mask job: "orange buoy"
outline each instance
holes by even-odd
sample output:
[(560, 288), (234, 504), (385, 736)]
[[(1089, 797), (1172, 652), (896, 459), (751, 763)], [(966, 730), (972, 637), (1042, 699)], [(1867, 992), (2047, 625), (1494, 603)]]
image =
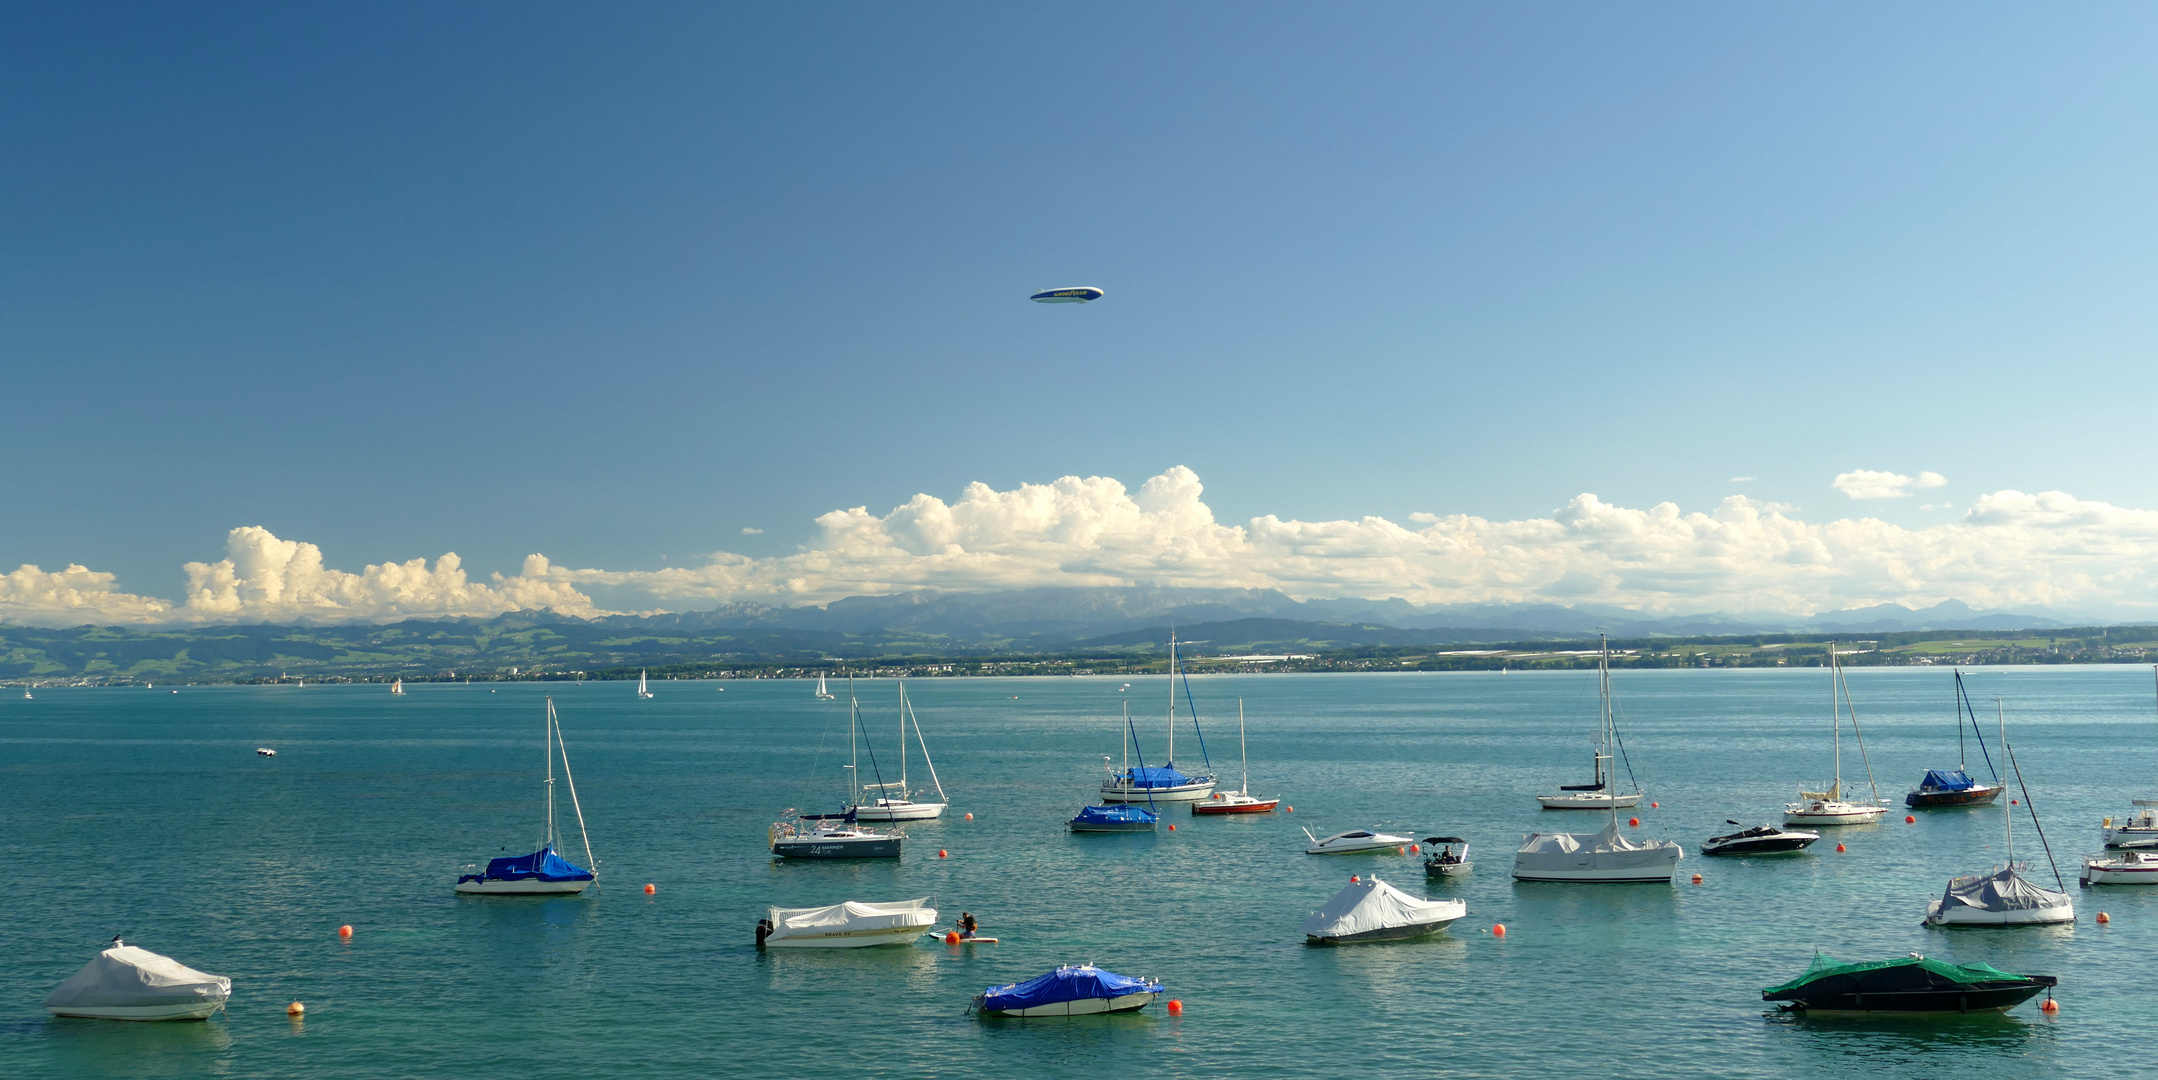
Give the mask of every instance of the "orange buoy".
[(1407, 848), (1397, 845), (1397, 854), (1407, 854)]
[(1638, 827), (1640, 823), (1638, 817), (1630, 817), (1628, 823), (1630, 827)]
[[(2012, 798), (2011, 801), (2011, 805), (2019, 805), (2019, 800)], [(2050, 1005), (2050, 998), (2049, 1003)]]
[(1907, 815), (1905, 819), (1907, 824), (1915, 824), (1915, 816), (1911, 815)]
[(1698, 885), (1703, 884), (1703, 876), (1697, 873), (1693, 875), (1691, 880), (1693, 884)]
[(2100, 924), (2106, 924), (2110, 923), (2110, 917), (2108, 913), (2104, 912), (2099, 912), (2096, 917), (2096, 922)]
[(941, 859), (948, 857), (948, 851), (944, 849), (940, 849), (937, 856)]
[(974, 819), (974, 815), (970, 812), (965, 814), (964, 819), (970, 821)]
[(949, 945), (957, 945), (961, 941), (957, 931), (947, 931), (944, 937), (945, 943)]
[(337, 931), (339, 937), (350, 939), (353, 935), (353, 929), (351, 925), (347, 924), (339, 927)]
[(1173, 823), (1168, 826), (1169, 831), (1176, 831), (1177, 826)]
[(2040, 1007), (2041, 1012), (2050, 1016), (2059, 1012), (2059, 1007), (2054, 999), (2048, 998)]
[(1652, 801), (1651, 805), (1652, 809), (1656, 808), (1660, 808), (1660, 803)]
[(1835, 850), (1840, 853), (1846, 851), (1845, 845), (1839, 842), (1836, 846)]
[(1184, 1008), (1180, 999), (1171, 999), (1167, 1004), (1166, 1008), (1169, 1015), (1178, 1016), (1182, 1015)]
[(1420, 845), (1416, 844), (1411, 844), (1409, 847), (1409, 851), (1413, 853), (1420, 853)]
[(1293, 805), (1285, 807), (1286, 812), (1293, 813), (1294, 809)]
[(651, 895), (656, 893), (656, 888), (654, 884), (648, 883), (643, 887), (644, 894)]
[(1506, 927), (1502, 924), (1494, 924), (1491, 930), (1492, 936), (1503, 938), (1506, 934)]
[(285, 1011), (288, 1016), (298, 1017), (304, 1014), (305, 1008), (304, 1004), (295, 1000), (287, 1006)]

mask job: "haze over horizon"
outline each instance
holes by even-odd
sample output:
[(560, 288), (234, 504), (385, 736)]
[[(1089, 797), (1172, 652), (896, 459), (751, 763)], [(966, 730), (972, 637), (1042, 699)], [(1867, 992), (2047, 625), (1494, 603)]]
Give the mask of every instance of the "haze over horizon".
[[(595, 15), (570, 5), (315, 8), (219, 5), (15, 11), (1, 40), (0, 362), (13, 400), (0, 436), (0, 620), (37, 625), (386, 620), (415, 616), (707, 609), (736, 599), (802, 604), (903, 590), (1130, 584), (1277, 589), (1290, 596), (1808, 614), (1890, 603), (2059, 612), (2109, 620), (2158, 616), (2158, 475), (2150, 471), (2158, 173), (2158, 12), (2134, 5), (1745, 8), (1109, 7), (1088, 16), (986, 5), (923, 10), (657, 7)], [(1033, 289), (1086, 283), (1107, 291), (1089, 305), (1030, 305)]]

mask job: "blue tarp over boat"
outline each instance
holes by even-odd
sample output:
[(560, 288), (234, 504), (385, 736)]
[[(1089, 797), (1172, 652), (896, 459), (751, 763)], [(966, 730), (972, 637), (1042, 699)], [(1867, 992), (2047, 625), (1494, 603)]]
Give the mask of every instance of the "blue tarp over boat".
[(1171, 765), (1156, 767), (1139, 767), (1128, 769), (1124, 778), (1129, 787), (1141, 789), (1167, 789), (1192, 783), (1194, 779), (1181, 773)]
[(1023, 983), (987, 988), (977, 1004), (984, 1011), (1018, 1010), (1084, 999), (1112, 999), (1139, 992), (1159, 993), (1163, 987), (1157, 982), (1124, 976), (1088, 965), (1062, 967)]
[(1963, 770), (1928, 770), (1920, 786), (1920, 791), (1964, 791), (1977, 785)]
[(483, 875), (465, 875), (459, 881), (516, 881), (520, 880), (563, 881), (594, 880), (594, 874), (567, 861), (548, 846), (528, 855), (491, 859)]
[(1110, 805), (1091, 805), (1084, 807), (1070, 823), (1077, 824), (1153, 824), (1159, 821), (1157, 813), (1144, 807), (1127, 804)]

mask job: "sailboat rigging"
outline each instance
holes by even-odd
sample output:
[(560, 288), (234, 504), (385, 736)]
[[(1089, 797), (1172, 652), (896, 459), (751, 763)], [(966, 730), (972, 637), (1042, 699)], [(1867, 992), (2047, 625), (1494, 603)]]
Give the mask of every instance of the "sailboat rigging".
[[(929, 820), (939, 818), (949, 803), (931, 761), (915, 714), (905, 690), (904, 681), (899, 681), (898, 746), (901, 770), (900, 781), (892, 784), (881, 782), (861, 785), (852, 809), (858, 820), (879, 822)], [(917, 742), (938, 794), (937, 802), (911, 802), (912, 790), (908, 787), (906, 742), (907, 728), (911, 720)], [(875, 795), (872, 802), (861, 802), (862, 795)]]
[(1167, 738), (1168, 758), (1162, 766), (1151, 768), (1142, 765), (1135, 769), (1128, 766), (1120, 772), (1113, 771), (1100, 789), (1103, 802), (1194, 802), (1206, 799), (1216, 786), (1194, 702), (1189, 688), (1188, 673), (1184, 674), (1183, 687), (1208, 773), (1189, 777), (1176, 769), (1174, 763), (1174, 739), (1180, 656), (1176, 637), (1173, 630), (1169, 644), (1170, 658), (1168, 682), (1169, 694)]
[[(774, 856), (785, 858), (900, 858), (905, 833), (898, 831), (882, 832), (857, 826), (862, 786), (859, 781), (859, 764), (862, 741), (859, 720), (859, 703), (849, 676), (849, 722), (850, 764), (844, 767), (850, 776), (847, 810), (834, 814), (801, 814), (791, 809), (768, 829), (768, 843)], [(882, 787), (881, 775), (871, 746), (871, 764)]]
[[(1887, 804), (1880, 800), (1853, 706), (1835, 642), (1831, 641), (1828, 648), (1831, 671), (1831, 721), (1835, 778), (1828, 790), (1816, 792), (1799, 791), (1801, 801), (1785, 805), (1784, 819), (1787, 825), (1850, 825), (1875, 823), (1887, 812)], [(1840, 727), (1847, 711), (1865, 765), (1873, 801), (1857, 802), (1845, 799), (1841, 778)]]
[[(457, 893), (505, 895), (555, 895), (580, 893), (597, 880), (595, 863), (553, 701), (550, 696), (546, 701), (544, 740), (545, 774), (545, 804), (544, 839), (539, 850), (524, 856), (491, 859), (483, 873), (462, 875), (454, 888)], [(556, 852), (556, 802), (554, 762), (559, 755), (564, 779), (568, 788), (590, 870), (570, 863)]]
[(2048, 857), (2058, 889), (2050, 891), (2024, 877), (2014, 857), (2013, 836), (2014, 799), (2004, 810), (2005, 861), (1989, 873), (1951, 879), (1941, 897), (1929, 903), (1924, 921), (1926, 925), (1944, 927), (2004, 927), (2069, 923), (2075, 920), (2072, 898), (2068, 895), (2016, 761), (2005, 731), (2005, 709), (1996, 697), (1999, 742), (2022, 793), (2022, 803), (2032, 817), (2033, 826)]
[(1594, 782), (1586, 785), (1560, 785), (1560, 794), (1536, 796), (1543, 809), (1612, 809), (1638, 806), (1641, 798), (1637, 783), (1632, 793), (1619, 792), (1613, 751), (1617, 740), (1615, 720), (1610, 693), (1607, 637), (1600, 636), (1604, 642), (1599, 663), (1599, 725), (1593, 755), (1595, 774)]
[[(1679, 844), (1668, 840), (1632, 841), (1621, 834), (1617, 814), (1621, 796), (1608, 798), (1603, 805), (1610, 812), (1610, 823), (1598, 833), (1530, 833), (1517, 850), (1512, 876), (1521, 881), (1592, 883), (1671, 883), (1684, 854)], [(1615, 714), (1610, 701), (1609, 640), (1600, 635), (1599, 683), (1602, 700), (1600, 742), (1607, 747), (1616, 744)]]
[[(1958, 730), (1959, 762), (1955, 770), (1928, 770), (1919, 787), (1905, 795), (1906, 806), (1916, 809), (1952, 808), (1985, 805), (1996, 801), (2004, 787), (1983, 740), (1982, 730), (1970, 705), (1961, 672), (1957, 669), (1953, 671), (1955, 697), (1951, 704)], [(1978, 782), (1968, 775), (1964, 732), (1966, 719), (1995, 782), (1990, 785)]]
[(1280, 798), (1263, 799), (1250, 795), (1248, 779), (1248, 750), (1246, 746), (1243, 701), (1238, 698), (1239, 737), (1242, 784), (1238, 790), (1226, 792), (1217, 791), (1208, 799), (1192, 803), (1192, 814), (1197, 815), (1217, 815), (1272, 812), (1279, 804)]
[(825, 675), (819, 673), (815, 696), (815, 700), (836, 700), (836, 695), (831, 694), (827, 688)]
[(647, 680), (645, 671), (641, 669), (636, 695), (640, 699), (650, 699), (655, 696), (648, 690)]

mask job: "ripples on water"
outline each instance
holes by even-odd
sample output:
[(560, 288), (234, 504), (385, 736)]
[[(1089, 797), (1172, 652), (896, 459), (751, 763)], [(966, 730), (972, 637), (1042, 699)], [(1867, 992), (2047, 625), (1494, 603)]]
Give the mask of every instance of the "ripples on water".
[[(837, 808), (847, 711), (798, 682), (658, 683), (654, 701), (636, 702), (629, 684), (415, 685), (400, 699), (375, 686), (58, 690), (0, 703), (0, 846), (15, 883), (0, 931), (0, 1075), (15, 1076), (708, 1076), (1464, 1075), (1919, 1076), (1973, 1071), (2124, 1076), (2142, 1045), (2158, 890), (2078, 890), (2080, 924), (2060, 930), (1936, 932), (1918, 926), (1924, 905), (1953, 874), (1983, 870), (2004, 855), (1998, 811), (1950, 811), (1838, 831), (1796, 859), (1704, 860), (1694, 849), (1726, 819), (1768, 821), (1796, 786), (1828, 776), (1826, 674), (1806, 671), (1659, 671), (1613, 676), (1629, 750), (1660, 810), (1643, 810), (1643, 833), (1682, 840), (1703, 887), (1513, 885), (1511, 847), (1531, 828), (1596, 828), (1596, 814), (1537, 811), (1533, 793), (1586, 777), (1596, 698), (1591, 673), (1208, 677), (1193, 680), (1217, 769), (1233, 786), (1235, 698), (1247, 701), (1255, 791), (1284, 794), (1297, 811), (1254, 819), (1189, 819), (1155, 836), (1071, 836), (1060, 824), (1090, 798), (1117, 740), (1122, 679), (920, 680), (910, 687), (953, 804), (950, 820), (917, 825), (900, 864), (773, 864), (763, 829), (783, 807)], [(1973, 699), (2000, 695), (2064, 876), (2133, 794), (2158, 793), (2158, 727), (2148, 669), (1988, 669), (1973, 675)], [(1917, 952), (2060, 976), (2063, 1012), (1917, 1021), (1791, 1019), (1763, 1006), (1757, 991), (1802, 971), (1816, 948), (1848, 960)], [(530, 848), (539, 828), (540, 697), (555, 694), (602, 867), (602, 890), (577, 899), (461, 899), (449, 887), (463, 865)], [(47, 1021), (42, 995), (115, 934), (236, 980), (229, 1014), (203, 1025)], [(976, 914), (1001, 946), (757, 953), (750, 928), (765, 906), (917, 897)], [(1955, 764), (1947, 671), (1903, 668), (1849, 673), (1882, 795), (1897, 801), (1926, 768)], [(1189, 1011), (1055, 1021), (975, 1021), (963, 1009), (980, 988), (1080, 960), (1163, 979)], [(1417, 893), (1463, 896), (1472, 912), (1448, 937), (1332, 950), (1304, 947), (1295, 927), (1353, 874), (1376, 873)], [(1460, 833), (1474, 841), (1475, 874), (1429, 891), (1412, 857), (1304, 857), (1300, 827)], [(1161, 749), (1161, 680), (1138, 678), (1130, 693), (1151, 762)], [(882, 766), (891, 769), (889, 682), (861, 683)], [(2015, 852), (2049, 874), (2026, 821)], [(1178, 765), (1198, 764), (1188, 726), (1178, 737)], [(1847, 740), (1845, 779), (1864, 785), (1863, 765)]]

